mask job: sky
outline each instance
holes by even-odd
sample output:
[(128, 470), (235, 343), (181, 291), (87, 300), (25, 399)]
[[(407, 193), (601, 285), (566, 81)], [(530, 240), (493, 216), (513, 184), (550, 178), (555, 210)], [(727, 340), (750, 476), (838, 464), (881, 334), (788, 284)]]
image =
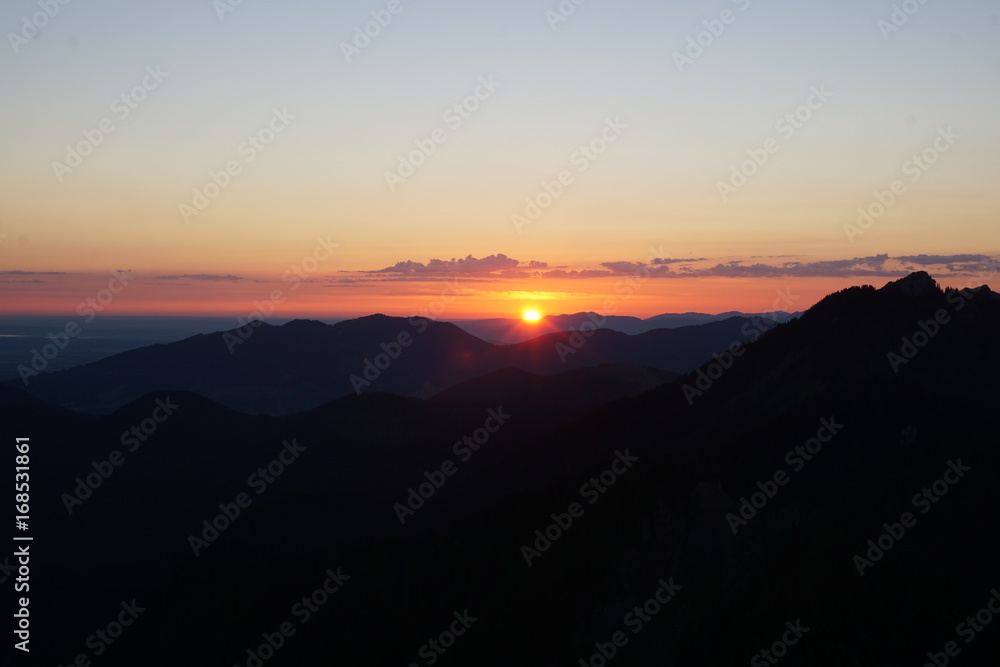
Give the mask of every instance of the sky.
[(167, 4), (118, 0), (11, 0), (0, 7), (0, 109), (0, 313), (74, 314), (90, 298), (109, 314), (240, 315), (272, 309), (275, 316), (352, 317), (378, 312), (405, 316), (426, 311), (442, 318), (511, 317), (529, 306), (547, 314), (605, 310), (645, 317), (665, 312), (802, 310), (834, 290), (857, 284), (879, 284), (925, 269), (946, 286), (999, 285), (998, 201), (992, 194), (1000, 137), (994, 115), (1000, 104), (1000, 4), (984, 0), (883, 1), (719, 0), (697, 3), (609, 0), (415, 0), (346, 2), (238, 0), (178, 0)]

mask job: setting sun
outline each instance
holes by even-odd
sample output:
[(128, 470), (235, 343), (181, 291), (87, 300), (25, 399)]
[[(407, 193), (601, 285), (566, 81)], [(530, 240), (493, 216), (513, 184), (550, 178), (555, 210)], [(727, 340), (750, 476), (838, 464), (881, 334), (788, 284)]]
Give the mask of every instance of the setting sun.
[(542, 318), (538, 311), (534, 310), (529, 310), (524, 312), (523, 317), (524, 320), (533, 322), (538, 321)]

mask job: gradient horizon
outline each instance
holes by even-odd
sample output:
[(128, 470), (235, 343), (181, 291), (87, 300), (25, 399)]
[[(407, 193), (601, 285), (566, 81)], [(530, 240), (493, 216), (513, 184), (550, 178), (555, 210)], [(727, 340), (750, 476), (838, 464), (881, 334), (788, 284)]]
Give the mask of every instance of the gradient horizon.
[[(969, 256), (998, 257), (997, 200), (991, 192), (1000, 137), (994, 118), (1000, 90), (992, 84), (1000, 61), (1000, 12), (988, 0), (924, 3), (891, 33), (884, 28), (898, 2), (813, 2), (734, 0), (668, 8), (648, 1), (585, 2), (563, 20), (552, 22), (560, 2), (400, 1), (386, 26), (348, 61), (344, 48), (367, 23), (386, 15), (388, 0), (332, 5), (309, 0), (279, 5), (249, 0), (220, 14), (210, 0), (185, 0), (163, 7), (102, 0), (61, 5), (32, 38), (12, 41), (41, 5), (19, 0), (0, 8), (0, 82), (6, 94), (0, 144), (0, 313), (72, 315), (120, 269), (130, 269), (137, 279), (106, 308), (109, 314), (245, 316), (277, 288), (288, 298), (275, 308), (275, 317), (354, 317), (377, 312), (407, 316), (429, 307), (455, 278), (458, 291), (440, 318), (513, 317), (530, 307), (544, 315), (601, 310), (613, 298), (622, 314), (645, 317), (666, 312), (770, 311), (781, 290), (798, 296), (786, 310), (804, 310), (830, 292), (860, 283), (880, 286), (907, 270), (926, 270), (946, 287), (985, 283), (1000, 290), (995, 273), (970, 271)], [(518, 268), (460, 274), (380, 273), (400, 262), (501, 255), (520, 261)], [(692, 276), (649, 281), (626, 299), (616, 287), (629, 273), (605, 266), (651, 261), (650, 247)], [(282, 275), (312, 254), (319, 238), (333, 239), (338, 248), (294, 291)], [(896, 262), (891, 270), (846, 260), (923, 254), (952, 259), (934, 264)], [(392, 185), (385, 177), (429, 141), (435, 146), (411, 175)], [(683, 68), (675, 56), (711, 29), (720, 32)], [(183, 213), (213, 181), (227, 183), (202, 211)], [(733, 262), (775, 268), (756, 277), (711, 268)], [(742, 186), (720, 193), (746, 161), (764, 155)], [(94, 145), (70, 173), (58, 168), (83, 141)], [(526, 210), (548, 191), (552, 201), (524, 225)], [(845, 229), (879, 207), (865, 233), (852, 235)], [(603, 138), (606, 149), (591, 158), (580, 147)], [(584, 272), (592, 277), (562, 278), (547, 271)], [(809, 119), (790, 120), (806, 104)], [(958, 137), (943, 150), (942, 132)], [(816, 269), (785, 269), (788, 260)]]

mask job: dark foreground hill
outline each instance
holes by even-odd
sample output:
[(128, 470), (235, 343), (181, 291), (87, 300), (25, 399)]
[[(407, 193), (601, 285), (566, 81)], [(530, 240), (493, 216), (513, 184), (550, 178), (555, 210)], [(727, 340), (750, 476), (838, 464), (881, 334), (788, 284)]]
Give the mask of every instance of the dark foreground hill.
[[(551, 334), (513, 345), (493, 345), (468, 334), (452, 324), (427, 320), (373, 316), (329, 325), (303, 319), (275, 327), (261, 322), (243, 329), (195, 336), (178, 342), (141, 348), (68, 370), (27, 376), (27, 391), (49, 402), (92, 414), (107, 413), (152, 391), (165, 389), (198, 393), (229, 407), (249, 413), (286, 414), (306, 410), (343, 396), (383, 391), (408, 396), (427, 397), (460, 383), (509, 367), (544, 376), (606, 364), (628, 364), (672, 372), (687, 372), (735, 342), (759, 335), (759, 330), (774, 325), (771, 321), (733, 318), (705, 325), (653, 331), (632, 337), (614, 331), (589, 329)], [(22, 380), (11, 380), (9, 386), (24, 387)]]
[[(282, 417), (244, 415), (192, 394), (150, 394), (107, 416), (84, 416), (46, 405), (13, 389), (0, 391), (0, 420), (31, 439), (38, 589), (32, 588), (33, 660), (68, 665), (79, 653), (103, 665), (614, 665), (926, 665), (994, 665), (1000, 642), (996, 607), (1000, 457), (995, 446), (1000, 298), (986, 289), (943, 293), (924, 273), (878, 289), (862, 286), (831, 295), (801, 317), (669, 384), (603, 405), (570, 422), (573, 408), (547, 377), (499, 376), (496, 384), (530, 399), (493, 393), (488, 385), (426, 401), (382, 394), (347, 397), (304, 413)], [(128, 450), (133, 428), (169, 408), (171, 412), (117, 467), (79, 506), (66, 498), (116, 450)], [(144, 611), (109, 644), (98, 638), (132, 601)]]

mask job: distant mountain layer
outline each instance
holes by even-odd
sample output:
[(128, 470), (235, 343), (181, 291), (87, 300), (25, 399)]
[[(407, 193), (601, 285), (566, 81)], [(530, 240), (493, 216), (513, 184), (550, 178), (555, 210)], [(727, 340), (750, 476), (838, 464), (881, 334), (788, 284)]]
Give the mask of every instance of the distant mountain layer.
[[(301, 319), (278, 327), (262, 323), (237, 330), (200, 335), (170, 344), (160, 344), (133, 350), (76, 368), (28, 377), (27, 391), (49, 402), (91, 414), (106, 413), (154, 390), (181, 390), (194, 392), (234, 409), (250, 413), (284, 414), (307, 410), (337, 398), (358, 393), (388, 392), (406, 396), (427, 397), (466, 381), (509, 367), (544, 376), (607, 364), (624, 364), (677, 373), (687, 372), (734, 344), (756, 337), (774, 321), (731, 318), (705, 325), (653, 330), (633, 337), (608, 329), (583, 328), (579, 331), (554, 333), (512, 345), (493, 345), (465, 332), (453, 324), (417, 318), (395, 318), (377, 315), (330, 325)], [(24, 387), (22, 380), (10, 380), (8, 386)]]
[(117, 316), (104, 314), (90, 322), (79, 316), (56, 316), (6, 315), (0, 314), (0, 379), (18, 377), (20, 366), (31, 366), (35, 352), (53, 344), (53, 339), (73, 324), (80, 326), (81, 333), (55, 357), (48, 357), (46, 370), (54, 371), (94, 362), (118, 353), (158, 343), (170, 343), (201, 333), (233, 327), (234, 318), (211, 317)]
[(714, 315), (701, 313), (673, 313), (663, 314), (644, 319), (628, 316), (602, 315), (592, 312), (546, 316), (537, 322), (528, 322), (520, 319), (502, 318), (467, 320), (453, 320), (455, 324), (467, 332), (489, 342), (507, 344), (525, 341), (543, 334), (593, 327), (609, 329), (631, 335), (636, 335), (656, 329), (669, 329), (717, 322), (736, 317), (767, 320), (776, 323), (782, 323), (798, 317), (802, 313), (790, 313), (782, 311), (767, 313), (745, 313), (734, 311)]
[[(463, 383), (427, 401), (385, 394), (351, 396), (290, 416), (243, 415), (194, 394), (166, 391), (142, 396), (109, 415), (90, 417), (46, 404), (20, 390), (0, 387), (0, 423), (32, 438), (32, 528), (45, 548), (31, 554), (46, 583), (31, 590), (35, 661), (69, 665), (96, 628), (105, 628), (125, 600), (149, 610), (101, 658), (101, 665), (177, 665), (176, 652), (151, 650), (182, 638), (198, 664), (260, 664), (251, 654), (288, 619), (297, 631), (267, 665), (342, 665), (408, 664), (463, 611), (480, 620), (448, 649), (447, 664), (495, 667), (584, 663), (623, 636), (614, 664), (682, 667), (744, 664), (775, 645), (788, 653), (781, 665), (918, 665), (945, 662), (943, 650), (989, 601), (997, 584), (996, 545), (1000, 539), (1000, 452), (996, 445), (996, 379), (1000, 371), (1000, 297), (987, 289), (942, 292), (924, 273), (879, 288), (856, 287), (828, 296), (799, 319), (764, 334), (727, 367), (713, 360), (671, 383), (597, 407), (574, 420), (578, 402), (613, 380), (642, 387), (644, 371), (613, 366), (541, 376), (509, 369)], [(289, 609), (340, 567), (350, 580), (301, 626)], [(973, 643), (961, 643), (962, 665), (995, 665), (1000, 633), (983, 621)], [(160, 405), (177, 406), (134, 450), (121, 445)], [(675, 600), (653, 605), (664, 581), (679, 587)], [(779, 642), (789, 626), (809, 629), (791, 648)], [(251, 498), (231, 520), (240, 493)], [(278, 470), (265, 486), (261, 474), (272, 465)]]

